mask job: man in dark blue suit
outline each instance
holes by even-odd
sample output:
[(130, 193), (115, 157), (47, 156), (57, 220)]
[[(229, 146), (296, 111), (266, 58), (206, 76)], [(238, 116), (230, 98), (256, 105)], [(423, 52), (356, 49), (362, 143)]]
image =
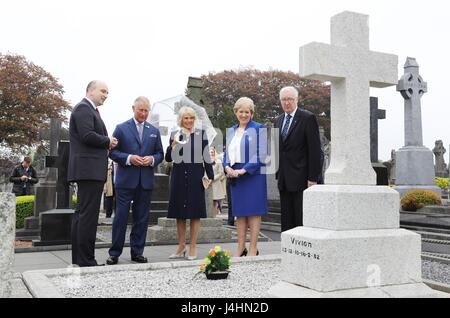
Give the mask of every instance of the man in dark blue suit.
[(115, 177), (116, 210), (113, 223), (112, 240), (112, 246), (109, 251), (108, 265), (117, 264), (123, 249), (131, 201), (132, 203), (133, 224), (130, 236), (131, 254), (132, 261), (146, 263), (147, 259), (143, 254), (147, 232), (152, 190), (154, 181), (154, 170), (163, 158), (163, 149), (159, 130), (146, 121), (150, 111), (150, 101), (145, 97), (138, 97), (135, 101), (133, 107), (134, 118), (118, 125), (112, 135), (119, 141), (118, 145), (110, 154), (110, 158), (118, 164)]

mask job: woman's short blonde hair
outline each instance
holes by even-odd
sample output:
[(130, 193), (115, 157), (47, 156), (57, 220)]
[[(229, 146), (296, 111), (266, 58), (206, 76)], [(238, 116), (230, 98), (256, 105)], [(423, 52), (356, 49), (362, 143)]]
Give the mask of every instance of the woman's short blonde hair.
[(193, 108), (186, 106), (184, 106), (180, 108), (178, 112), (177, 123), (179, 127), (182, 127), (182, 120), (185, 115), (189, 115), (194, 116), (194, 128), (195, 126), (198, 118)]
[(236, 102), (233, 108), (234, 113), (235, 113), (241, 108), (245, 107), (249, 108), (250, 112), (254, 115), (255, 107), (253, 100), (247, 97), (240, 97)]

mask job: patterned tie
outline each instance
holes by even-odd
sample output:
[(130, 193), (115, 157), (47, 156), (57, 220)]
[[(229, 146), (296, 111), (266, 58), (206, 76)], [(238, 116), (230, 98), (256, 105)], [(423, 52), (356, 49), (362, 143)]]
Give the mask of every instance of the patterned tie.
[(287, 136), (290, 122), (291, 118), (291, 115), (288, 114), (286, 120), (285, 124), (282, 130), (281, 135), (284, 142)]

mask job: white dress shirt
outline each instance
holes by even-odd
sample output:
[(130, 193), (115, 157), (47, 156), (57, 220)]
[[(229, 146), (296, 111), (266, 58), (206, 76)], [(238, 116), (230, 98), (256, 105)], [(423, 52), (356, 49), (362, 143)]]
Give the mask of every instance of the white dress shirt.
[(228, 149), (228, 154), (230, 165), (231, 168), (235, 163), (241, 163), (241, 143), (244, 132), (240, 134), (239, 132), (239, 128), (235, 130), (235, 134), (229, 144)]

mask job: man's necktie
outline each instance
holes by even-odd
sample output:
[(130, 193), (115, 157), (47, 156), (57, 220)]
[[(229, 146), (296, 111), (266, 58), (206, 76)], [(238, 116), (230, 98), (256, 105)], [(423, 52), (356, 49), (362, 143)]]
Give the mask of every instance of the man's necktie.
[(288, 133), (289, 125), (290, 125), (291, 115), (288, 114), (286, 120), (285, 124), (282, 130), (281, 135), (284, 142), (286, 138)]
[(97, 106), (95, 110), (97, 112), (100, 117), (100, 114)]
[(140, 141), (142, 141), (143, 131), (143, 123), (141, 123), (136, 126), (138, 126), (138, 130)]

